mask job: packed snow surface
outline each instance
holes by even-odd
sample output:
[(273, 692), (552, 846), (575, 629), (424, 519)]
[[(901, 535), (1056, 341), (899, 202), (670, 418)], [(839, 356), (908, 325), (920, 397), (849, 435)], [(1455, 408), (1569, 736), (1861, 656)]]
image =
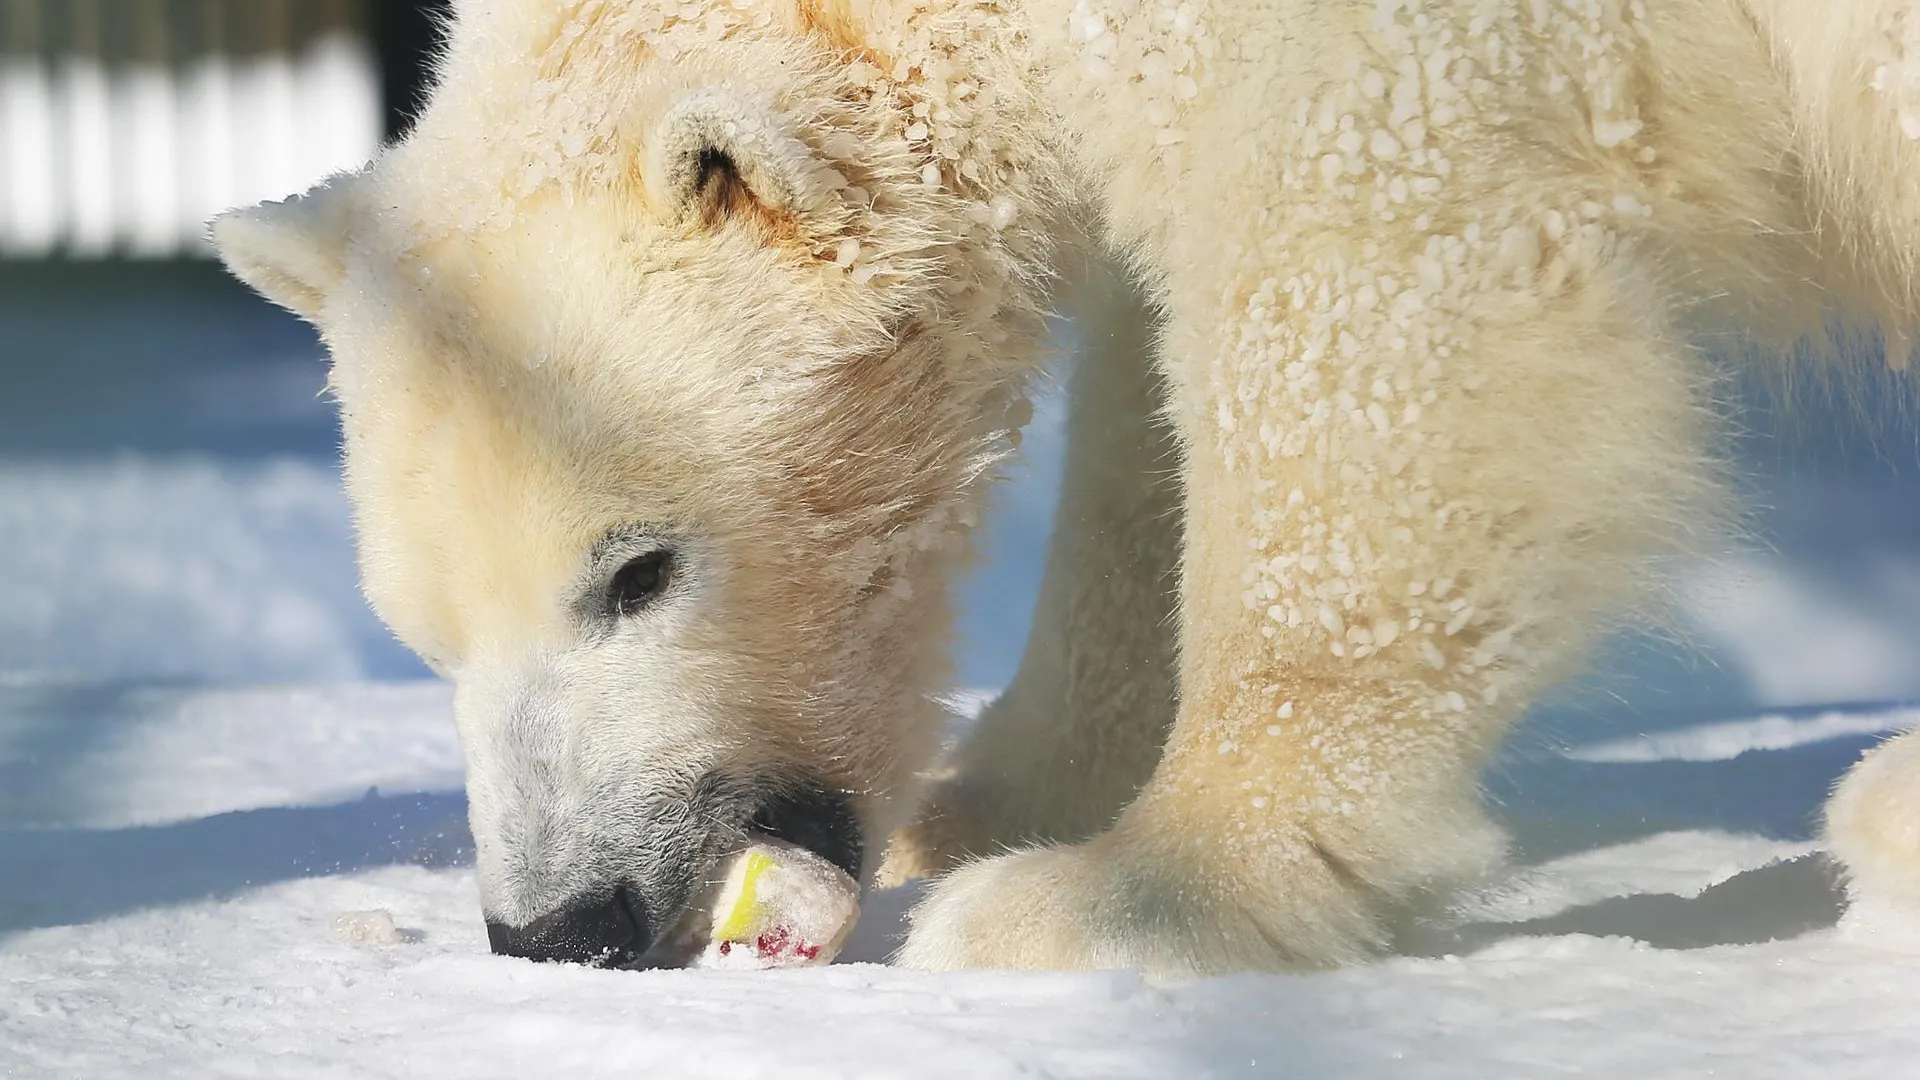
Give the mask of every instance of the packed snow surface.
[[(1601, 1076), (1896, 1077), (1920, 1067), (1920, 944), (1868, 926), (1835, 925), (1839, 901), (1805, 823), (1834, 768), (1913, 713), (1891, 711), (1809, 720), (1805, 741), (1783, 740), (1778, 717), (1703, 725), (1639, 744), (1647, 753), (1528, 754), (1507, 783), (1526, 865), (1465, 903), (1456, 924), (1411, 945), (1425, 954), (1333, 974), (1241, 977), (1156, 987), (1129, 973), (923, 975), (881, 967), (908, 895), (877, 896), (838, 966), (781, 972), (611, 972), (532, 964), (488, 956), (468, 857), (445, 688), (425, 683), (112, 695), (111, 702), (66, 701), (90, 734), (65, 787), (80, 793), (91, 776), (102, 790), (67, 803), (0, 801), (0, 1076), (231, 1077), (604, 1076), (754, 1077)], [(76, 689), (16, 680), (0, 690), (0, 775), (14, 776), (46, 702)], [(1790, 805), (1757, 814), (1741, 792), (1770, 793)], [(1643, 814), (1611, 817), (1618, 791), (1632, 792)]]

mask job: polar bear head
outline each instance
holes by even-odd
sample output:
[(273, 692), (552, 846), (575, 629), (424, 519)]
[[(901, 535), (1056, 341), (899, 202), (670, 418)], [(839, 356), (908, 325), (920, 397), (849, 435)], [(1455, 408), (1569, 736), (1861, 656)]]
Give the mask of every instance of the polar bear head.
[(331, 354), (365, 591), (396, 634), (454, 683), (484, 907), (496, 949), (537, 957), (637, 961), (677, 921), (724, 855), (755, 830), (795, 840), (863, 876), (909, 805), (941, 727), (947, 575), (963, 553), (984, 478), (1017, 434), (1057, 205), (1041, 144), (986, 132), (1021, 131), (1019, 79), (963, 81), (1000, 54), (977, 20), (895, 24), (890, 42), (945, 59), (907, 64), (808, 6), (500, 1), (465, 5), (452, 26), (435, 96), (411, 135), (368, 167), (291, 200), (232, 213), (214, 226), (223, 259), (243, 280), (318, 326)]

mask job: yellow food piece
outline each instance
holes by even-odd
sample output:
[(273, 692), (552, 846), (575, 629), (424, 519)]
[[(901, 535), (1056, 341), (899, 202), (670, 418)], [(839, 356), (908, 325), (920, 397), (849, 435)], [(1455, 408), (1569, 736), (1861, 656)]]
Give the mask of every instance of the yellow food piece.
[(758, 879), (776, 864), (771, 857), (759, 851), (750, 851), (746, 858), (737, 899), (725, 918), (717, 922), (713, 931), (713, 941), (749, 942), (755, 934), (758, 911)]

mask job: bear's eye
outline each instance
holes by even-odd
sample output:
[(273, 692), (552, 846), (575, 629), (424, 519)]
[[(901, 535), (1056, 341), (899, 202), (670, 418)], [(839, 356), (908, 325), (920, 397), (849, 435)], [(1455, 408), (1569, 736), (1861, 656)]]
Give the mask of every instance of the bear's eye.
[(643, 608), (667, 586), (672, 564), (672, 552), (665, 550), (656, 550), (629, 560), (616, 571), (609, 586), (607, 612), (617, 616), (633, 615)]

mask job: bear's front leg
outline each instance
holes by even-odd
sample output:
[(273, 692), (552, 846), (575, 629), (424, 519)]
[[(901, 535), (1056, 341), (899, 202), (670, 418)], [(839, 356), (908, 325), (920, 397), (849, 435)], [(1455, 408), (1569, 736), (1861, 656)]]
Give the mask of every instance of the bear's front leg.
[[(1185, 541), (1180, 592), (1180, 705), (1166, 753), (1139, 797), (1110, 831), (1083, 844), (1014, 853), (966, 865), (935, 886), (916, 913), (900, 961), (915, 967), (1139, 967), (1161, 976), (1330, 965), (1378, 953), (1420, 903), (1497, 865), (1504, 843), (1478, 806), (1478, 772), (1533, 690), (1564, 672), (1601, 613), (1627, 599), (1645, 558), (1710, 533), (1716, 486), (1703, 448), (1710, 423), (1691, 353), (1673, 343), (1651, 274), (1599, 225), (1553, 252), (1567, 267), (1542, 267), (1524, 239), (1491, 241), (1480, 226), (1440, 241), (1383, 229), (1366, 238), (1326, 237), (1267, 253), (1224, 246), (1224, 264), (1250, 268), (1187, 290), (1174, 275), (1167, 352), (1174, 416), (1185, 428)], [(1461, 249), (1456, 268), (1432, 262), (1451, 242)]]
[(1178, 452), (1169, 426), (1156, 420), (1160, 386), (1151, 351), (1153, 313), (1118, 268), (1101, 263), (1079, 285), (1071, 308), (1081, 345), (1072, 380), (1064, 476), (1040, 594), (1018, 675), (949, 757), (947, 775), (932, 787), (916, 821), (894, 837), (882, 876), (891, 879), (939, 875), (963, 860), (1025, 844), (1081, 841), (1105, 831), (1148, 779), (1174, 717), (1173, 617), (1179, 537)]
[[(1168, 975), (1322, 966), (1362, 959), (1387, 945), (1396, 919), (1424, 892), (1497, 865), (1502, 839), (1480, 814), (1475, 771), (1515, 706), (1489, 701), (1466, 643), (1480, 642), (1455, 583), (1427, 584), (1406, 617), (1420, 620), (1412, 627), (1350, 612), (1338, 597), (1300, 613), (1273, 609), (1300, 599), (1270, 596), (1245, 573), (1265, 483), (1197, 462), (1189, 464), (1186, 569), (1181, 588), (1181, 703), (1173, 734), (1152, 778), (1111, 830), (1081, 845), (1037, 849), (972, 863), (936, 885), (917, 912), (901, 961), (912, 967), (1137, 968)], [(1309, 523), (1275, 558), (1341, 574), (1354, 556), (1334, 548)], [(1284, 494), (1273, 511), (1329, 517), (1342, 503), (1311, 507)], [(1449, 636), (1438, 612), (1461, 621)]]
[(1349, 636), (1338, 615), (1311, 618), (1324, 659), (1278, 647), (1257, 620), (1273, 621), (1263, 609), (1251, 613), (1206, 572), (1245, 547), (1244, 532), (1200, 529), (1191, 539), (1185, 606), (1181, 712), (1163, 758), (1148, 784), (1111, 830), (1086, 843), (1003, 855), (962, 867), (937, 884), (917, 912), (900, 961), (913, 967), (1140, 968), (1162, 976), (1324, 966), (1363, 959), (1388, 945), (1398, 920), (1434, 891), (1497, 867), (1504, 843), (1478, 806), (1476, 772), (1515, 707), (1486, 700), (1460, 655), (1453, 673), (1428, 663), (1415, 644), (1410, 665), (1389, 658), (1399, 635), (1381, 623), (1356, 622)]
[[(1278, 720), (1284, 704), (1297, 725), (1253, 724), (1252, 746), (1222, 735), (1217, 741), (1178, 739), (1150, 784), (1110, 831), (1082, 845), (1036, 849), (975, 862), (939, 881), (917, 911), (900, 962), (916, 968), (1136, 968), (1164, 976), (1329, 966), (1374, 956), (1389, 944), (1398, 918), (1435, 885), (1482, 873), (1499, 863), (1503, 837), (1481, 814), (1468, 761), (1478, 759), (1430, 728), (1395, 722), (1393, 709), (1425, 719), (1427, 705), (1386, 690), (1298, 685), (1280, 706), (1261, 689), (1230, 705)], [(1339, 728), (1374, 716), (1377, 739), (1360, 740)]]

